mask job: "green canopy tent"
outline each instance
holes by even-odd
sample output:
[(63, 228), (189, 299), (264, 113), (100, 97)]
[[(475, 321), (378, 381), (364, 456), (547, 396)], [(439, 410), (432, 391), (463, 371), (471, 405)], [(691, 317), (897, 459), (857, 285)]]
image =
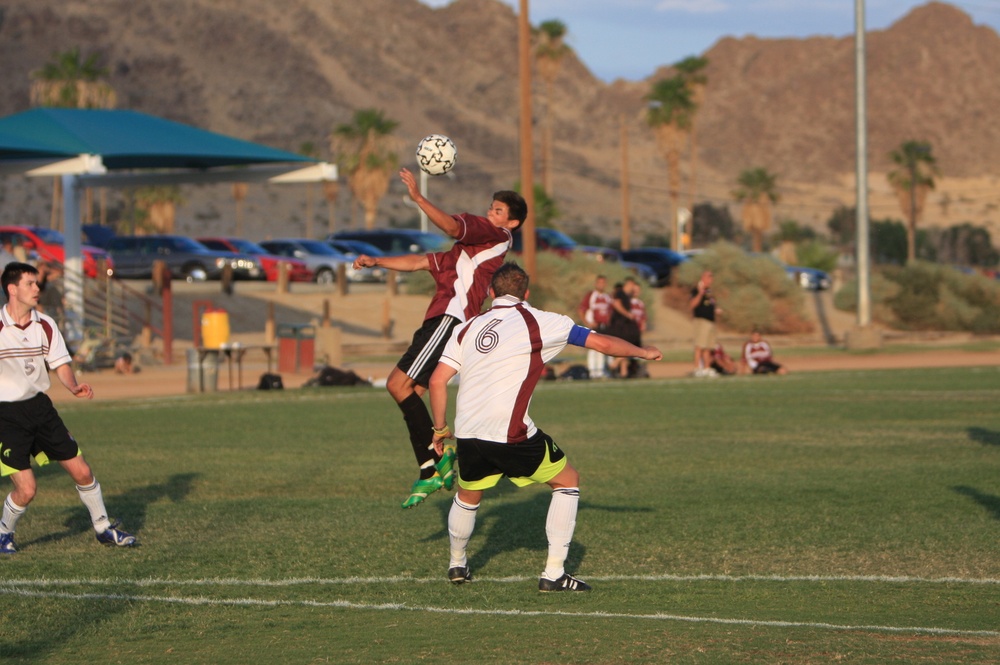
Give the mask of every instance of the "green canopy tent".
[(0, 118), (0, 173), (19, 173), (37, 176), (61, 176), (64, 190), (65, 270), (68, 306), (83, 314), (82, 240), (80, 202), (82, 189), (90, 187), (114, 187), (162, 184), (238, 182), (313, 182), (338, 179), (335, 166), (295, 154), (134, 111), (124, 110), (39, 108)]

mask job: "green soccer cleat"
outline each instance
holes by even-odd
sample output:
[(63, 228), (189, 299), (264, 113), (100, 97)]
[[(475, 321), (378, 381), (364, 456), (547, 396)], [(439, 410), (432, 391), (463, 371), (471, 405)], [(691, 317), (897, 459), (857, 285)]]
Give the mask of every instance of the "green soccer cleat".
[(419, 479), (413, 484), (410, 495), (401, 505), (404, 509), (413, 507), (425, 500), (427, 496), (441, 489), (444, 485), (444, 481), (440, 475), (435, 475), (426, 479)]
[(456, 476), (454, 466), (456, 455), (456, 450), (454, 446), (445, 446), (443, 452), (442, 457), (435, 465), (436, 470), (443, 480), (443, 488), (449, 491), (453, 489)]

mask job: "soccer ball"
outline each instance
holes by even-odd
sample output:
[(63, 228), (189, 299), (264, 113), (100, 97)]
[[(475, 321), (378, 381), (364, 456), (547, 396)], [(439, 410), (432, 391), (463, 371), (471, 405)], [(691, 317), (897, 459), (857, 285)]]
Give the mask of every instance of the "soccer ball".
[(450, 171), (455, 165), (457, 158), (457, 149), (453, 141), (445, 135), (433, 134), (426, 137), (419, 142), (416, 152), (417, 161), (420, 168), (430, 175), (442, 175)]

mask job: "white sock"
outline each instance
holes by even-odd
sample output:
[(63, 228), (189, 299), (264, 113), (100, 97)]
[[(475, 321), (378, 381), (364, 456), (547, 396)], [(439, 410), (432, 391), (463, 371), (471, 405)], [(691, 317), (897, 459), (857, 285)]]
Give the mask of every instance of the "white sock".
[(12, 500), (11, 495), (8, 495), (3, 503), (2, 517), (0, 517), (0, 534), (14, 533), (17, 522), (26, 510), (26, 507), (19, 506)]
[(467, 563), (467, 546), (474, 529), (478, 509), (478, 505), (470, 505), (462, 502), (456, 495), (449, 513), (448, 526), (450, 541), (450, 567), (465, 567)]
[(565, 572), (564, 565), (568, 554), (568, 550), (574, 533), (579, 501), (579, 487), (557, 489), (553, 491), (545, 527), (548, 543), (548, 556), (543, 577), (554, 581), (562, 577)]
[(97, 533), (103, 533), (111, 524), (104, 503), (100, 485), (95, 479), (92, 485), (86, 487), (76, 486), (81, 500), (90, 512), (91, 517), (94, 528)]

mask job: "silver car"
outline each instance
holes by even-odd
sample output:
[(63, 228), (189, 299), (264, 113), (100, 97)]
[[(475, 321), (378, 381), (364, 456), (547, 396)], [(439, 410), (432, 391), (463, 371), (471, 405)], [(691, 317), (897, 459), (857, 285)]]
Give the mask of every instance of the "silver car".
[(315, 273), (315, 282), (321, 284), (331, 284), (335, 282), (338, 269), (344, 264), (347, 280), (353, 282), (371, 282), (384, 281), (385, 270), (380, 268), (371, 268), (353, 269), (353, 259), (339, 252), (323, 241), (300, 238), (285, 238), (281, 239), (268, 240), (258, 243), (269, 252), (275, 255), (293, 258), (303, 261)]

